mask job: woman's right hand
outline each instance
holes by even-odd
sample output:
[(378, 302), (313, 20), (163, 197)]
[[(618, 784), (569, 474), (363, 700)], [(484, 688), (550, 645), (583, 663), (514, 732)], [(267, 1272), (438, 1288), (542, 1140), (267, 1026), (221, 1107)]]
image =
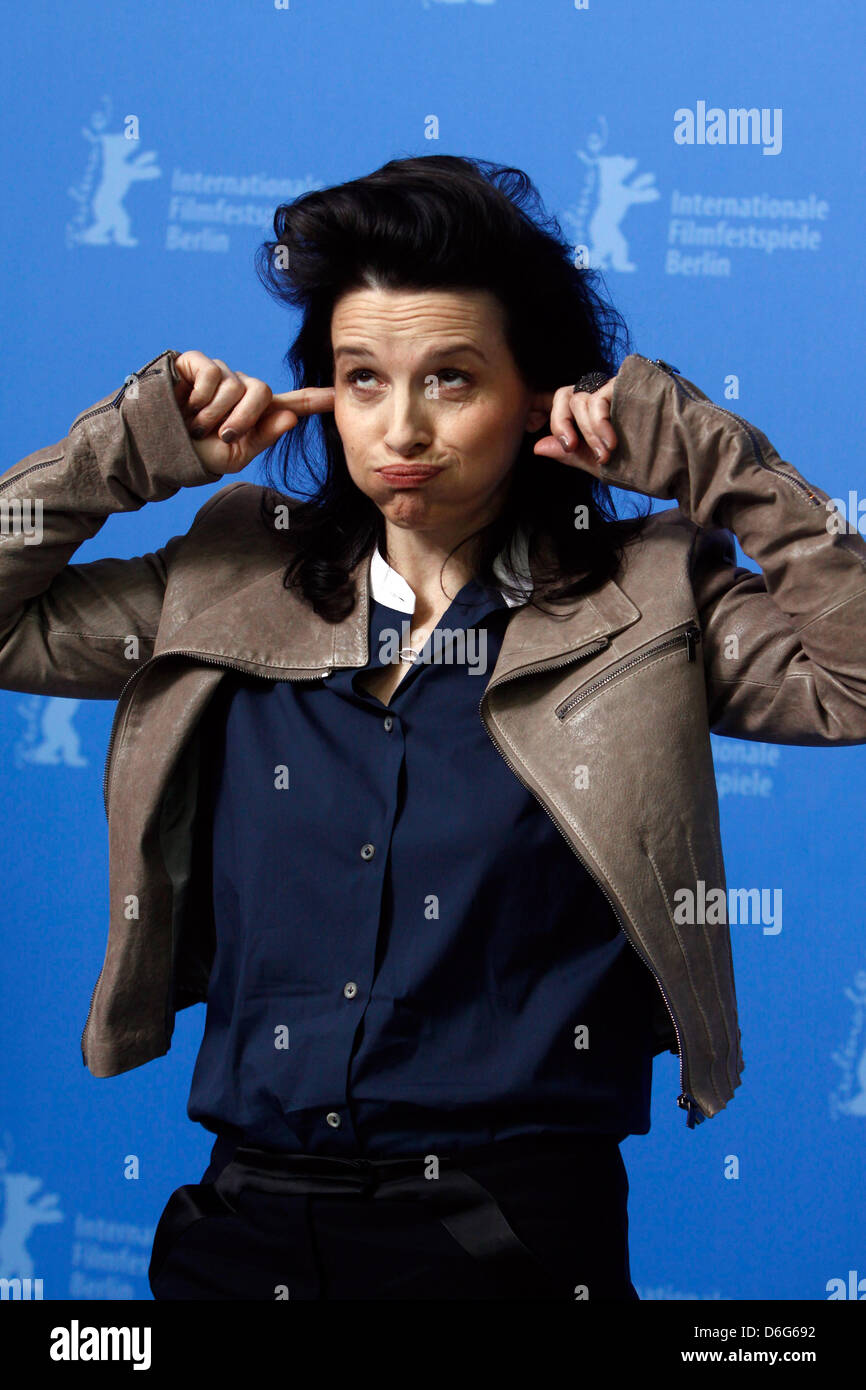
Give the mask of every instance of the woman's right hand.
[[(265, 382), (230, 369), (223, 360), (210, 358), (198, 351), (192, 350), (178, 355), (173, 361), (176, 373), (175, 394), (188, 428), (193, 446), (204, 467), (216, 477), (240, 471), (256, 456), (297, 424), (300, 416), (334, 409), (334, 387), (310, 387), (275, 395)], [(225, 439), (226, 431), (234, 431), (235, 438)]]

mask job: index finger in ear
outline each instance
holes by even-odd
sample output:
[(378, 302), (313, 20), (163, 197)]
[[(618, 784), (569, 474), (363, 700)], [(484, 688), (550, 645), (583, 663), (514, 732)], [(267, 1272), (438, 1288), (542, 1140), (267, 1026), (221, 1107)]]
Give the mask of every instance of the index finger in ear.
[(294, 412), (298, 417), (318, 413), (333, 411), (335, 399), (335, 387), (308, 387), (272, 395), (271, 405), (283, 406)]

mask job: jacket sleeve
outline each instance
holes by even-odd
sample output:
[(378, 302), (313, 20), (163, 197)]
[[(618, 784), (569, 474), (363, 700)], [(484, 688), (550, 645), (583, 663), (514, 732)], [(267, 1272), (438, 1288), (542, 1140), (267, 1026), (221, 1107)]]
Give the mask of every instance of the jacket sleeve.
[[(599, 472), (602, 481), (664, 499), (676, 499), (681, 513), (696, 525), (691, 554), (691, 577), (701, 629), (710, 726), (714, 733), (747, 739), (802, 745), (848, 745), (866, 742), (866, 542), (819, 487), (806, 481), (753, 424), (714, 404), (696, 385), (668, 366), (633, 353), (620, 365), (611, 402), (611, 421), (619, 443)], [(737, 566), (733, 536), (762, 572)]]
[[(176, 352), (168, 350), (131, 375), (117, 391), (76, 416), (64, 440), (31, 453), (0, 475), (0, 688), (42, 695), (116, 699), (130, 674), (152, 654), (164, 598), (167, 571), (184, 536), (174, 536), (159, 550), (132, 558), (105, 558), (82, 564), (68, 563), (76, 549), (99, 530), (110, 513), (139, 510), (146, 502), (169, 499), (182, 487), (220, 481), (204, 468), (193, 447), (174, 392)], [(216, 499), (212, 495), (197, 516)]]

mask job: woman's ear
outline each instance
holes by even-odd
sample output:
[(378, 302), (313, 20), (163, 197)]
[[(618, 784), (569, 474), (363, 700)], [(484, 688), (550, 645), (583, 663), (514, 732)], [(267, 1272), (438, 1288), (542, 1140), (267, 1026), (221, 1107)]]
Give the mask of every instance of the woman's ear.
[(554, 396), (554, 391), (536, 392), (531, 398), (525, 422), (525, 432), (534, 433), (541, 429), (548, 428)]

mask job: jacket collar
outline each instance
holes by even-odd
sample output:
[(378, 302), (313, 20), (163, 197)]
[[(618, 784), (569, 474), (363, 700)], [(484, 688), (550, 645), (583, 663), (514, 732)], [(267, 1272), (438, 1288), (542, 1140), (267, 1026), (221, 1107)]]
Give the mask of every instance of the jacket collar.
[[(372, 553), (360, 560), (351, 572), (359, 594), (353, 611), (342, 622), (332, 623), (314, 612), (296, 591), (282, 586), (285, 555), (276, 534), (263, 537), (258, 526), (249, 528), (258, 537), (250, 553), (250, 535), (240, 514), (245, 505), (257, 512), (259, 498), (242, 495), (258, 493), (258, 489), (237, 488), (236, 509), (227, 509), (225, 534), (211, 536), (209, 553), (201, 558), (198, 574), (190, 566), (197, 593), (188, 600), (195, 610), (187, 617), (183, 583), (173, 604), (166, 604), (154, 656), (176, 652), (276, 678), (310, 678), (339, 668), (367, 665)], [(585, 647), (609, 639), (641, 618), (641, 611), (616, 581), (609, 579), (590, 595), (582, 595), (558, 604), (546, 604), (547, 613), (524, 601), (511, 615), (490, 683), (536, 666), (565, 664)], [(232, 580), (227, 590), (208, 603), (207, 571), (224, 564)]]

